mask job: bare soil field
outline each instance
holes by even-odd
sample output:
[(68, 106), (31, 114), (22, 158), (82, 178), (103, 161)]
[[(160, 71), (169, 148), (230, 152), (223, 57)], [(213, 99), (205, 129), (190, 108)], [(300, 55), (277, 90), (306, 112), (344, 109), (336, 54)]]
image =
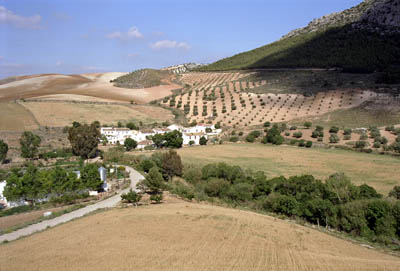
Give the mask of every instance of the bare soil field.
[(162, 98), (171, 94), (173, 89), (181, 88), (180, 86), (172, 83), (151, 88), (141, 89), (126, 89), (113, 86), (109, 81), (126, 73), (118, 73), (114, 72), (112, 73), (72, 75), (65, 75), (53, 74), (25, 76), (19, 77), (16, 80), (9, 83), (0, 85), (0, 101), (9, 101), (23, 99), (35, 98), (50, 95), (63, 95), (67, 94), (88, 96), (101, 99), (98, 101), (108, 100), (128, 102), (133, 101), (140, 104), (149, 102), (153, 100)]
[(348, 241), (342, 240), (316, 230), (271, 217), (250, 212), (207, 205), (176, 201), (175, 202), (132, 208), (115, 209), (86, 217), (7, 244), (0, 245), (0, 254), (1, 270), (39, 270), (100, 270), (143, 270), (361, 270), (399, 270), (400, 266), (399, 258), (376, 251)]
[(217, 79), (216, 84), (206, 82), (201, 85), (206, 87), (195, 86), (192, 91), (187, 91), (177, 96), (173, 96), (163, 99), (162, 104), (168, 106), (180, 109), (184, 111), (189, 121), (221, 123), (221, 125), (242, 127), (259, 125), (266, 121), (275, 122), (285, 122), (297, 119), (318, 116), (341, 109), (349, 109), (359, 106), (363, 103), (376, 98), (378, 96), (375, 92), (356, 89), (344, 91), (339, 90), (326, 92), (321, 92), (313, 96), (307, 97), (300, 94), (289, 94), (267, 93), (258, 94), (252, 93), (252, 89), (265, 83), (265, 81), (240, 81), (233, 82)]
[(25, 108), (19, 104), (11, 102), (12, 103), (0, 103), (0, 130), (8, 130), (12, 131), (17, 130), (32, 130), (38, 128), (38, 124), (31, 112), (30, 112)]
[(60, 127), (70, 125), (74, 121), (89, 123), (97, 120), (104, 124), (115, 124), (119, 121), (126, 122), (131, 120), (136, 121), (142, 121), (145, 123), (170, 120), (174, 117), (169, 111), (158, 107), (150, 106), (116, 105), (100, 104), (71, 103), (67, 102), (57, 102), (53, 101), (45, 102), (30, 102), (28, 101), (20, 104), (22, 105), (33, 114), (41, 126)]
[(226, 162), (233, 165), (239, 165), (245, 169), (260, 170), (265, 172), (269, 178), (282, 175), (287, 177), (297, 175), (310, 174), (323, 180), (333, 173), (339, 172), (343, 172), (350, 178), (352, 182), (358, 185), (366, 183), (385, 195), (396, 185), (400, 185), (400, 178), (398, 172), (400, 162), (399, 158), (384, 155), (370, 154), (334, 149), (313, 148), (309, 149), (283, 145), (279, 146), (265, 145), (258, 143), (248, 144), (235, 143), (231, 144), (216, 145), (182, 148), (178, 152), (184, 162), (198, 165), (217, 162)]

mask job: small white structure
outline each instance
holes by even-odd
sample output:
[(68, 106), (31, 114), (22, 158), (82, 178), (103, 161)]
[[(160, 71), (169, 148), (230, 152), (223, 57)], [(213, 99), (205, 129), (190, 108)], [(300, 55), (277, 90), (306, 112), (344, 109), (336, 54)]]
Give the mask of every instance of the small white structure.
[(103, 167), (100, 167), (98, 170), (100, 175), (100, 179), (103, 181), (103, 185), (102, 183), (101, 188), (105, 191), (109, 191), (110, 187), (108, 183), (107, 182), (107, 169)]
[(52, 212), (50, 211), (46, 211), (48, 212), (44, 212), (43, 215), (45, 217), (51, 216), (52, 214)]

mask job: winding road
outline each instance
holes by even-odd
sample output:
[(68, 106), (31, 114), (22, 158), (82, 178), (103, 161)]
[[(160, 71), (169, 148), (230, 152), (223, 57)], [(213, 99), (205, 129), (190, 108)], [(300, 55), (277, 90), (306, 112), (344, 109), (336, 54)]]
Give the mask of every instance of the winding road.
[(128, 192), (130, 188), (135, 191), (137, 190), (136, 187), (137, 183), (145, 178), (141, 174), (132, 168), (125, 166), (126, 169), (129, 173), (130, 180), (131, 182), (130, 187), (122, 191), (116, 195), (109, 198), (105, 200), (101, 201), (77, 210), (52, 219), (46, 220), (36, 224), (34, 224), (7, 234), (0, 235), (0, 243), (6, 240), (9, 241), (15, 240), (21, 237), (33, 234), (33, 233), (44, 230), (50, 227), (53, 227), (59, 224), (64, 223), (83, 216), (88, 214), (96, 210), (106, 208), (114, 207), (120, 202), (121, 198), (121, 194)]

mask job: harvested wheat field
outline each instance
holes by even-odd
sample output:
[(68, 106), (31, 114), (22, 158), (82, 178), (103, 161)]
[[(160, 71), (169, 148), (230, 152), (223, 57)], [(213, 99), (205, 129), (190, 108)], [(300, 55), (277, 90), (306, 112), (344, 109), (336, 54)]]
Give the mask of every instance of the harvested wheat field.
[(142, 121), (145, 123), (160, 121), (173, 120), (173, 115), (168, 111), (159, 107), (147, 106), (118, 105), (102, 104), (97, 104), (75, 103), (50, 101), (52, 102), (28, 102), (20, 103), (33, 114), (41, 126), (60, 127), (69, 125), (74, 121), (89, 123), (97, 120), (104, 124), (115, 124), (119, 121), (126, 122), (131, 120), (136, 121)]
[(287, 177), (297, 175), (310, 174), (323, 180), (332, 174), (338, 172), (343, 172), (349, 177), (353, 183), (360, 185), (365, 183), (373, 187), (379, 192), (385, 195), (396, 185), (400, 185), (400, 177), (398, 173), (400, 162), (399, 158), (374, 154), (370, 154), (334, 149), (313, 148), (308, 149), (284, 145), (280, 146), (264, 145), (259, 143), (249, 144), (236, 144), (212, 145), (207, 146), (183, 148), (177, 151), (184, 162), (196, 164), (203, 164), (217, 162), (226, 162), (232, 165), (239, 165), (245, 169), (260, 170), (265, 172), (269, 178), (282, 175)]
[(31, 112), (19, 104), (11, 102), (9, 103), (0, 103), (0, 130), (8, 130), (15, 131), (32, 130), (38, 128), (38, 124)]
[[(86, 96), (86, 100), (90, 97), (98, 98), (100, 102), (108, 100), (127, 102), (133, 101), (137, 103), (147, 103), (153, 100), (162, 98), (171, 94), (173, 89), (181, 88), (180, 86), (172, 83), (151, 88), (137, 89), (129, 89), (116, 87), (109, 81), (126, 73), (112, 72), (110, 73), (87, 74), (77, 75), (48, 74), (16, 77), (16, 80), (0, 86), (0, 101), (10, 101), (20, 99), (40, 98), (49, 95), (73, 95), (71, 99), (75, 100), (77, 95)], [(63, 96), (68, 100), (68, 96)]]
[(89, 216), (23, 239), (0, 246), (0, 254), (1, 270), (42, 270), (117, 270), (400, 270), (399, 258), (366, 248), (312, 229), (274, 218), (245, 211), (192, 203), (174, 201), (176, 202), (135, 208), (116, 209)]

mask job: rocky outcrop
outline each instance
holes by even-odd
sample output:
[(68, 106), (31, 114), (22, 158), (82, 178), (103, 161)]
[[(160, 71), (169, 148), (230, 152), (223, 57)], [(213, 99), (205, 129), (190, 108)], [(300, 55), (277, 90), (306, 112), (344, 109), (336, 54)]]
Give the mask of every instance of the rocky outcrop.
[(358, 5), (342, 12), (333, 13), (314, 20), (307, 25), (306, 27), (294, 30), (281, 38), (284, 39), (306, 33), (325, 30), (334, 27), (339, 27), (351, 24), (355, 28), (375, 32), (379, 32), (383, 35), (396, 33), (400, 33), (400, 0), (366, 0)]

